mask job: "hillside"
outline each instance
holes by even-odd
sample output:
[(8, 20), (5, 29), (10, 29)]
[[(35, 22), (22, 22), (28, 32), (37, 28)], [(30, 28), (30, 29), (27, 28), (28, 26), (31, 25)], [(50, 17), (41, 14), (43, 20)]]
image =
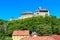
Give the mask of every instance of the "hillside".
[[(3, 25), (1, 26), (0, 27), (0, 37), (3, 38), (5, 37), (4, 36), (12, 37), (11, 36), (13, 31), (16, 30), (30, 30), (30, 32), (34, 32), (34, 31), (38, 33), (38, 35), (43, 36), (43, 35), (47, 35), (58, 34), (59, 36), (60, 32), (60, 18), (58, 18), (54, 16), (47, 16), (45, 17), (40, 16), (36, 17), (28, 18), (20, 20), (8, 21), (6, 21), (2, 20), (4, 21), (0, 20), (0, 25)], [(2, 35), (3, 37), (1, 37)]]

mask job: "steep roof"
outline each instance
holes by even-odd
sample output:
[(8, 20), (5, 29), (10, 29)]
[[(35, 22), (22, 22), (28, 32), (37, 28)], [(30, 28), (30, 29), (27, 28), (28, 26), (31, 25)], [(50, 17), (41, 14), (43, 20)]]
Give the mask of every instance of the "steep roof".
[(22, 15), (33, 15), (33, 13), (31, 12), (23, 12)]
[(42, 36), (40, 37), (26, 37), (21, 40), (56, 40), (54, 38), (47, 36)]
[(48, 10), (39, 10), (39, 12), (48, 12)]
[(52, 35), (52, 37), (56, 40), (60, 40), (60, 35)]
[(13, 36), (20, 36), (25, 35), (29, 35), (29, 30), (15, 30), (12, 35)]
[(41, 9), (37, 10), (37, 12), (48, 12), (48, 10), (46, 9)]

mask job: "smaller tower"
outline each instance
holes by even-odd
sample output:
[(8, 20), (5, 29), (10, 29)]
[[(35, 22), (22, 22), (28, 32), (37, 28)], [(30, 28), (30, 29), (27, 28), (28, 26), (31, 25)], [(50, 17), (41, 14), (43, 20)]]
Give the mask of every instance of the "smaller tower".
[(10, 17), (10, 21), (11, 21), (15, 20), (13, 16), (11, 19)]

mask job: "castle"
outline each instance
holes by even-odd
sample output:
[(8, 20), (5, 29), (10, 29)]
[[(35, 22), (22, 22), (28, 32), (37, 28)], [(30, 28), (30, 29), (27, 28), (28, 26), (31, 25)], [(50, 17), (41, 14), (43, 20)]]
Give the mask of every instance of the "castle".
[[(18, 17), (17, 20), (19, 19), (23, 19), (28, 18), (35, 16), (49, 16), (49, 10), (45, 9), (43, 9), (40, 7), (37, 9), (38, 10), (33, 13), (31, 12), (23, 12), (21, 16), (22, 17)], [(10, 21), (15, 19), (11, 18)]]

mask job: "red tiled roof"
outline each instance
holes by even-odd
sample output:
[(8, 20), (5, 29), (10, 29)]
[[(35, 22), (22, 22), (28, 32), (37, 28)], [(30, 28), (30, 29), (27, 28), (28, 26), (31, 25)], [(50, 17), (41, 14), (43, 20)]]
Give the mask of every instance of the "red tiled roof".
[(15, 30), (12, 35), (16, 36), (25, 35), (29, 35), (29, 30)]
[(60, 40), (60, 35), (53, 35), (52, 37), (56, 40)]
[(54, 38), (47, 36), (41, 36), (39, 37), (26, 37), (21, 40), (56, 40)]

